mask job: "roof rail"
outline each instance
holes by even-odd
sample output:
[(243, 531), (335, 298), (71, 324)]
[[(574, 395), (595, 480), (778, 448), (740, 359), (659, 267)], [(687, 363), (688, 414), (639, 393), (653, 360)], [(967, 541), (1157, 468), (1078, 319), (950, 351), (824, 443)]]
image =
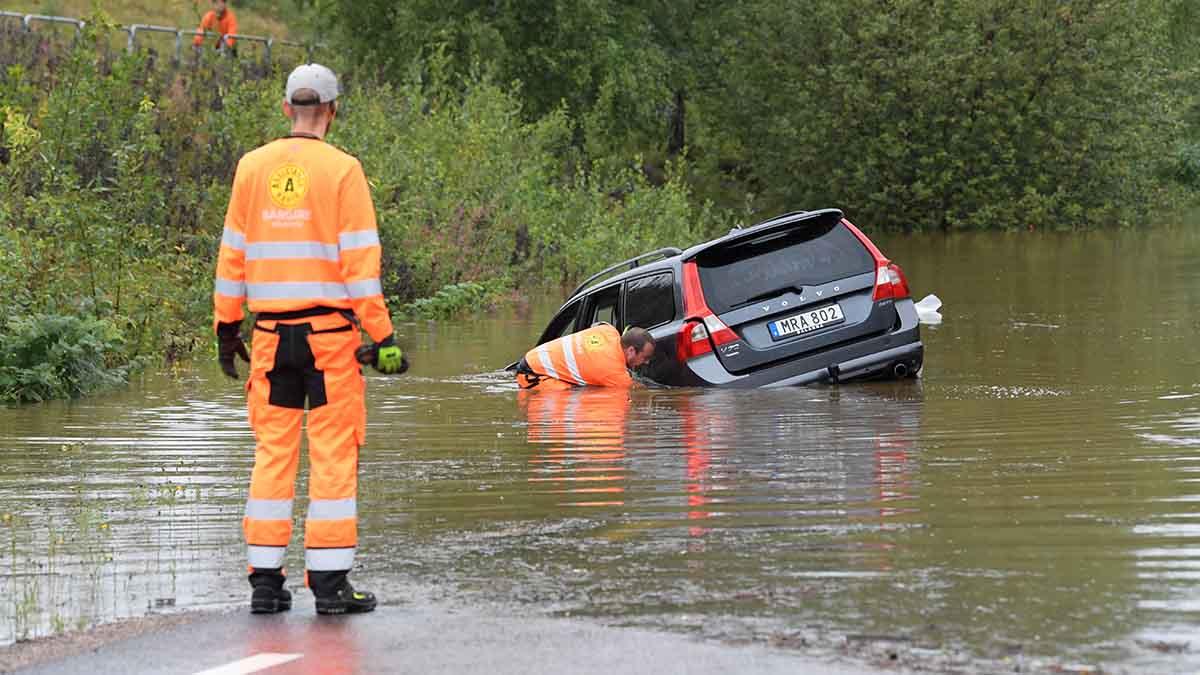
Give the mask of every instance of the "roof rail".
[(758, 225), (795, 216), (803, 215), (810, 212), (806, 210), (800, 210), (796, 211), (792, 211), (777, 215), (758, 222), (754, 225)]
[(665, 258), (682, 254), (681, 250), (674, 247), (664, 247), (635, 257), (610, 266), (591, 276), (586, 279), (576, 287), (568, 297), (573, 297), (590, 284), (605, 275), (628, 266), (628, 269), (636, 268), (645, 259), (658, 257)]

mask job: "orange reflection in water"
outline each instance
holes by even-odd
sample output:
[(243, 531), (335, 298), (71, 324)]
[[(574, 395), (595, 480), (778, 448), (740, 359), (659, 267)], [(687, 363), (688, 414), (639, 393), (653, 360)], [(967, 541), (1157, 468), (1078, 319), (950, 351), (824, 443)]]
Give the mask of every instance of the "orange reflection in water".
[[(697, 405), (690, 397), (681, 401), (680, 412), (686, 460), (686, 476), (685, 489), (688, 494), (687, 499), (688, 507), (687, 518), (691, 521), (701, 521), (712, 516), (708, 506), (712, 501), (709, 492), (710, 469), (712, 458), (712, 445), (711, 430), (723, 428), (728, 421), (713, 410), (697, 410)], [(689, 528), (689, 537), (701, 537), (708, 532), (699, 522), (695, 522)]]
[(625, 426), (630, 406), (629, 392), (622, 388), (579, 387), (565, 390), (520, 390), (517, 403), (528, 421), (527, 440), (540, 449), (531, 460), (533, 472), (529, 482), (545, 485), (544, 493), (570, 496), (562, 505), (584, 507), (623, 505), (624, 482), (626, 478)]

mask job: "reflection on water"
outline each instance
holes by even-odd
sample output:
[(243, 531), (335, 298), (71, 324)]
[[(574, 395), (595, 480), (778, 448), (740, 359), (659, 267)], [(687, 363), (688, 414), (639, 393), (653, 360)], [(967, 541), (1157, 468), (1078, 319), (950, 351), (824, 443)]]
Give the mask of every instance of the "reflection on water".
[[(927, 366), (920, 381), (758, 391), (673, 390), (521, 392), (497, 368), (525, 349), (553, 307), (540, 305), (532, 313), (451, 324), (402, 327), (416, 366), (408, 377), (370, 379), (370, 422), (362, 458), (360, 571), (364, 585), (387, 589), (389, 580), (436, 585), (464, 595), (612, 622), (684, 630), (715, 638), (789, 644), (820, 635), (830, 644), (881, 636), (945, 654), (961, 651), (986, 664), (1022, 665), (1022, 659), (1093, 663), (1131, 672), (1200, 671), (1200, 372), (1200, 236), (1188, 230), (1080, 235), (982, 235), (882, 240), (884, 251), (902, 263), (918, 296), (935, 291), (944, 301), (944, 324), (925, 328)], [(0, 643), (150, 611), (245, 602), (244, 565), (239, 525), (253, 450), (240, 391), (206, 363), (182, 378), (156, 376), (107, 397), (0, 411)], [(293, 545), (287, 567), (301, 570), (302, 550)]]
[(534, 467), (529, 482), (545, 484), (542, 489), (545, 494), (567, 495), (571, 498), (558, 504), (566, 506), (619, 506), (624, 504), (623, 498), (625, 474), (625, 425), (630, 402), (629, 392), (618, 389), (583, 388), (573, 391), (537, 392), (522, 390), (517, 393), (519, 404), (528, 421), (526, 440), (541, 450), (530, 460)]

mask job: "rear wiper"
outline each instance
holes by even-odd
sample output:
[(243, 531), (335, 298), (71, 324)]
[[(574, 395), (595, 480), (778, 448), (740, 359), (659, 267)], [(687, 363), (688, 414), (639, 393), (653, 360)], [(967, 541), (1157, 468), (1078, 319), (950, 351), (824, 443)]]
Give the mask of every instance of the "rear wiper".
[(774, 298), (783, 291), (790, 290), (798, 290), (793, 286), (785, 286), (773, 290), (761, 293), (731, 307), (731, 309), (735, 309), (753, 304), (762, 300)]

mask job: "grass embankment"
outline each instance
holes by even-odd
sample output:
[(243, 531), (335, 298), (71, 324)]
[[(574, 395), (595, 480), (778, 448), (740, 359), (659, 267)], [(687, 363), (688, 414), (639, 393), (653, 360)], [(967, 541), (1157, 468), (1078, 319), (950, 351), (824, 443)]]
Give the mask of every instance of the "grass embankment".
[[(288, 131), (279, 109), (284, 73), (253, 61), (224, 59), (207, 52), (177, 68), (167, 60), (105, 48), (107, 31), (91, 27), (75, 50), (46, 50), (36, 36), (7, 32), (0, 40), (0, 119), (10, 160), (0, 172), (0, 315), (10, 317), (0, 329), (0, 400), (19, 401), (81, 395), (123, 379), (132, 366), (181, 359), (197, 349), (209, 359), (212, 275), (234, 168), (242, 154)], [(378, 84), (347, 74), (348, 90), (329, 140), (361, 159), (372, 186), (384, 249), (383, 285), (391, 308), (407, 314), (437, 318), (476, 308), (502, 289), (513, 291), (574, 279), (611, 261), (663, 245), (690, 243), (727, 226), (721, 217), (692, 203), (680, 170), (659, 187), (650, 186), (628, 158), (589, 156), (573, 142), (577, 128), (564, 112), (524, 121), (517, 93), (483, 79), (450, 85), (435, 62), (428, 62), (419, 80), (403, 86)]]

